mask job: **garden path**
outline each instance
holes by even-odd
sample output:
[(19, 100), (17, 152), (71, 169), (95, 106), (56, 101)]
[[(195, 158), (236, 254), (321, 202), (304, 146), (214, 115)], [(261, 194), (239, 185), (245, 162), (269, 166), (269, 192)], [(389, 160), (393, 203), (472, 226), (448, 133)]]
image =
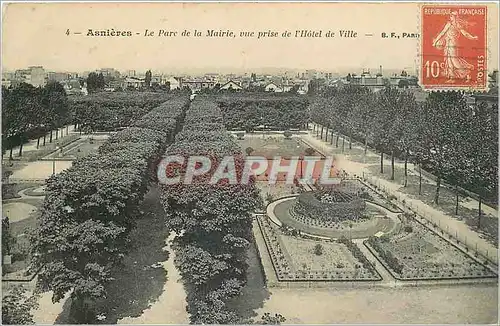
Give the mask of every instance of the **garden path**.
[(45, 292), (40, 295), (38, 302), (39, 305), (37, 309), (33, 311), (33, 317), (35, 324), (47, 324), (51, 325), (56, 323), (61, 317), (61, 315), (65, 310), (65, 304), (70, 296), (69, 292), (59, 303), (52, 303), (52, 292)]
[[(44, 149), (44, 147), (43, 146), (39, 146), (38, 150), (37, 147), (38, 138), (35, 139), (32, 139), (27, 142), (29, 143), (24, 144), (23, 147), (23, 152), (26, 152), (40, 150)], [(66, 126), (59, 128), (59, 135), (58, 140), (70, 135), (74, 132), (74, 125), (68, 125), (66, 130)], [(19, 151), (19, 146), (15, 147), (14, 147), (12, 152), (13, 154), (13, 158), (14, 158), (18, 157)], [(10, 150), (7, 150), (3, 157), (4, 160), (9, 160)], [(50, 135), (50, 131), (46, 134), (47, 136), (47, 141)], [(53, 139), (55, 139), (55, 132), (53, 132)], [(62, 131), (62, 135), (61, 137), (61, 133)]]
[(55, 162), (49, 161), (36, 161), (34, 162), (30, 162), (26, 164), (21, 168), (14, 171), (12, 175), (9, 177), (9, 181), (13, 183), (21, 182), (44, 181), (51, 176), (54, 168), (56, 174), (61, 172), (72, 166), (72, 161), (59, 161)]
[(186, 293), (182, 283), (180, 274), (174, 263), (175, 257), (175, 250), (172, 251), (171, 244), (176, 235), (173, 231), (166, 240), (165, 251), (169, 251), (169, 258), (165, 261), (161, 263), (167, 272), (167, 280), (163, 287), (163, 291), (159, 298), (146, 310), (138, 317), (129, 317), (118, 320), (118, 324), (189, 324), (189, 318), (186, 309)]

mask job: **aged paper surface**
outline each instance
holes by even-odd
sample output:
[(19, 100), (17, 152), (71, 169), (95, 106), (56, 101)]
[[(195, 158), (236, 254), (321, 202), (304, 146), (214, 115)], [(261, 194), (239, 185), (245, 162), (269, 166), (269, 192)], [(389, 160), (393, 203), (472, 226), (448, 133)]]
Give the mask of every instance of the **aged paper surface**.
[(2, 323), (210, 324), (471, 323), (495, 323), (498, 319), (498, 4), (492, 2), (450, 3), (26, 3), (3, 3), (2, 14)]

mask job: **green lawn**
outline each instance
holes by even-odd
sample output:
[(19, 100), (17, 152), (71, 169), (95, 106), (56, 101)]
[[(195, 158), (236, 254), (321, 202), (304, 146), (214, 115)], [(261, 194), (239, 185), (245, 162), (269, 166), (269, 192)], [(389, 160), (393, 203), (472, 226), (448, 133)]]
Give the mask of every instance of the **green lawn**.
[[(29, 252), (30, 244), (29, 238), (32, 231), (36, 229), (37, 225), (37, 219), (39, 215), (39, 210), (31, 213), (29, 217), (19, 221), (10, 223), (10, 234), (15, 240), (11, 247), (12, 263), (6, 270), (10, 273), (20, 272), (24, 270), (28, 267), (30, 260)], [(13, 203), (18, 202), (32, 205), (38, 208), (42, 205), (42, 200), (32, 199), (21, 199), (17, 200), (9, 201), (9, 203)]]
[(77, 141), (80, 137), (77, 135), (70, 135), (65, 137), (57, 139), (56, 141), (54, 137), (52, 144), (47, 141), (44, 147), (41, 142), (39, 149), (30, 151), (23, 152), (22, 157), (17, 159), (24, 161), (28, 161), (30, 162), (35, 161), (44, 157), (48, 155), (53, 152), (56, 148), (56, 146), (63, 147)]
[(94, 139), (92, 143), (87, 139), (83, 140), (84, 141), (79, 142), (66, 151), (63, 151), (63, 153), (62, 157), (75, 158), (85, 157), (91, 153), (95, 153), (98, 149), (106, 140), (102, 139)]
[(43, 183), (37, 182), (38, 183), (32, 182), (28, 182), (26, 183), (18, 183), (6, 184), (2, 184), (2, 198), (3, 200), (16, 198), (21, 198), (18, 194), (18, 192), (25, 189), (38, 187), (43, 185)]

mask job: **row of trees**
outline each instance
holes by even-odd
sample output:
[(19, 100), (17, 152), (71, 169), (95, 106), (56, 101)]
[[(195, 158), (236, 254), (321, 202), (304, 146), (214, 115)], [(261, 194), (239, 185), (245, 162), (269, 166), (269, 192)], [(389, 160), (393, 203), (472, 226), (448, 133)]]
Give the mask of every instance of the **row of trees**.
[(217, 102), (222, 111), (225, 125), (227, 129), (245, 130), (248, 132), (255, 130), (259, 126), (281, 130), (293, 128), (301, 128), (305, 126), (308, 116), (307, 110), (308, 102), (306, 98), (298, 96), (284, 95), (272, 96), (268, 95), (263, 97), (247, 95), (246, 96), (237, 95), (233, 96), (224, 96), (217, 98)]
[(162, 103), (176, 97), (174, 94), (145, 92), (141, 93), (129, 93), (120, 92), (116, 93), (102, 93), (81, 97), (70, 98), (69, 102), (74, 124), (79, 125), (81, 130), (88, 132), (100, 130), (114, 130), (118, 128), (129, 126), (132, 122), (137, 120), (148, 112)]
[(129, 234), (134, 226), (139, 213), (140, 204), (151, 180), (155, 180), (157, 163), (177, 128), (177, 121), (182, 119), (189, 102), (187, 99), (174, 99), (161, 105), (146, 115), (137, 123), (143, 125), (154, 119), (157, 123), (153, 126), (146, 128), (132, 127), (113, 135), (95, 154), (76, 160), (72, 167), (47, 180), (47, 194), (42, 207), (37, 230), (31, 239), (32, 245), (32, 268), (38, 271), (38, 286), (44, 291), (53, 291), (52, 302), (58, 302), (70, 291), (72, 299), (71, 314), (75, 323), (96, 323), (96, 313), (94, 309), (99, 300), (106, 299), (106, 285), (112, 281), (111, 271), (119, 266), (129, 247)]
[[(186, 116), (183, 130), (177, 135), (174, 143), (167, 149), (166, 154), (187, 157), (201, 155), (211, 158), (212, 164), (211, 169), (207, 174), (195, 177), (191, 184), (180, 183), (162, 187), (162, 202), (165, 209), (170, 227), (180, 235), (176, 239), (176, 262), (184, 281), (188, 294), (188, 310), (192, 323), (215, 324), (234, 324), (241, 318), (227, 306), (228, 299), (238, 295), (246, 280), (246, 250), (252, 240), (251, 221), (251, 214), (258, 205), (258, 191), (253, 183), (236, 185), (227, 183), (227, 179), (220, 180), (217, 184), (209, 184), (209, 179), (225, 156), (235, 157), (236, 177), (241, 177), (243, 166), (243, 155), (239, 146), (226, 131), (222, 123), (222, 114), (216, 104), (205, 99), (196, 98), (191, 104)], [(168, 176), (182, 175), (187, 164), (176, 164), (167, 170)]]
[[(311, 107), (311, 119), (321, 125), (321, 136), (331, 134), (330, 142), (338, 147), (339, 133), (349, 136), (349, 148), (351, 148), (351, 138), (365, 143), (365, 155), (368, 144), (381, 152), (380, 171), (384, 173), (383, 158), (385, 153), (391, 155), (391, 179), (394, 179), (394, 158), (399, 157), (405, 160), (405, 176), (407, 176), (407, 162), (411, 161), (431, 171), (437, 178), (437, 186), (434, 201), (438, 204), (441, 185), (443, 179), (457, 187), (464, 187), (478, 194), (481, 202), (483, 198), (496, 201), (498, 168), (498, 107), (496, 103), (491, 107), (484, 103), (468, 106), (464, 93), (456, 91), (450, 92), (431, 92), (424, 102), (418, 104), (411, 92), (388, 88), (377, 93), (373, 93), (365, 88), (351, 86), (324, 92)], [(346, 145), (343, 140), (342, 149)]]
[[(22, 83), (18, 86), (13, 88), (8, 88), (2, 87), (2, 155), (6, 150), (10, 150), (10, 156), (12, 159), (12, 148), (19, 145), (19, 156), (22, 156), (23, 144), (30, 138), (43, 136), (43, 143), (45, 146), (46, 140), (46, 133), (50, 130), (49, 142), (53, 141), (53, 130), (57, 131), (55, 137), (58, 137), (58, 128), (69, 122), (71, 118), (66, 92), (61, 84), (57, 82), (49, 82), (43, 87), (35, 87), (26, 83)], [(40, 145), (40, 137), (37, 144)]]

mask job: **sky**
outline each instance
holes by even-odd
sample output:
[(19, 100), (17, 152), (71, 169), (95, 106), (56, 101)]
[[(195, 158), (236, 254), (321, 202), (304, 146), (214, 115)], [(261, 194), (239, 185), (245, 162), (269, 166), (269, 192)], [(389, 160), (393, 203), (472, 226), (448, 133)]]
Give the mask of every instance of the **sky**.
[[(248, 71), (259, 68), (287, 68), (299, 70), (312, 69), (335, 72), (353, 68), (376, 68), (381, 65), (386, 69), (405, 69), (413, 71), (418, 64), (419, 52), (419, 40), (414, 38), (382, 38), (380, 33), (420, 33), (419, 5), (414, 3), (173, 3), (12, 3), (3, 6), (2, 39), (2, 64), (5, 71), (36, 65), (44, 66), (45, 70), (66, 71), (89, 71), (110, 66), (121, 71), (129, 69), (140, 71), (151, 69), (155, 71), (181, 71), (200, 70), (216, 72), (220, 70)], [(488, 30), (488, 71), (498, 67), (498, 24), (490, 23)], [(87, 36), (89, 29), (100, 30), (131, 31), (132, 37), (119, 37)], [(322, 31), (322, 38), (294, 38), (296, 30)], [(237, 37), (205, 37), (209, 29), (234, 31)], [(240, 37), (240, 31), (278, 33), (279, 37)], [(498, 22), (498, 6), (490, 5), (488, 12), (490, 22)], [(339, 38), (339, 30), (351, 30), (357, 32), (358, 38)], [(176, 37), (158, 36), (160, 30), (178, 32)], [(146, 29), (154, 32), (155, 36), (143, 36)], [(280, 37), (284, 31), (291, 31), (291, 37)], [(324, 37), (329, 30), (336, 34), (333, 38)], [(202, 37), (193, 37), (194, 30), (201, 31)], [(191, 33), (190, 37), (180, 35), (185, 29)]]

